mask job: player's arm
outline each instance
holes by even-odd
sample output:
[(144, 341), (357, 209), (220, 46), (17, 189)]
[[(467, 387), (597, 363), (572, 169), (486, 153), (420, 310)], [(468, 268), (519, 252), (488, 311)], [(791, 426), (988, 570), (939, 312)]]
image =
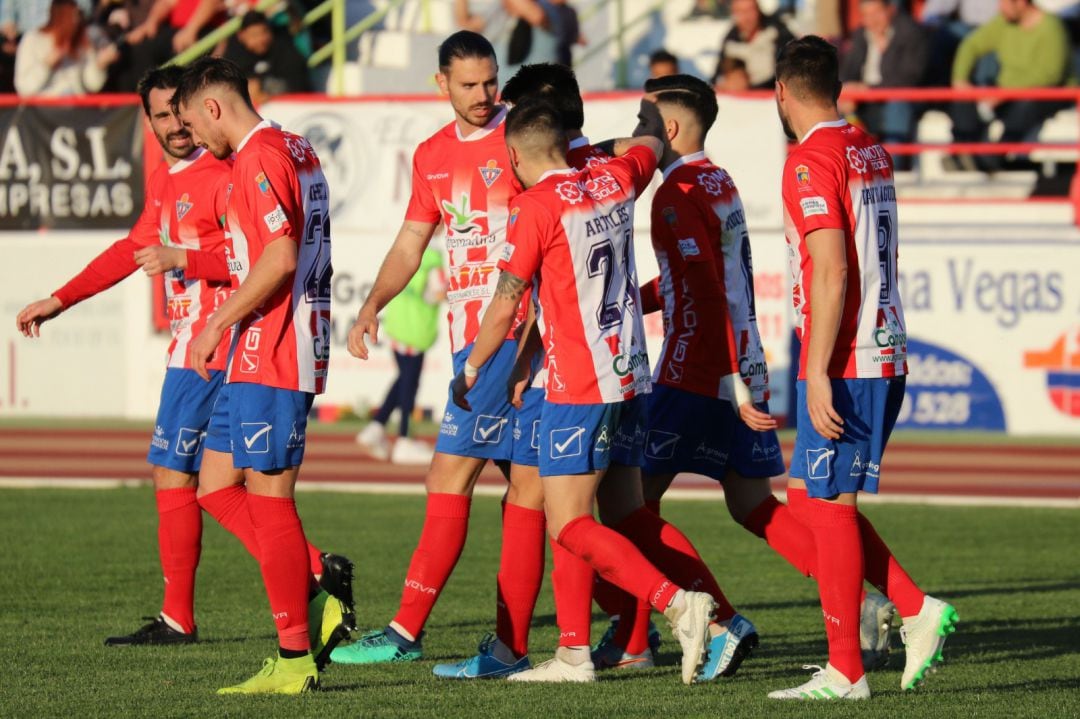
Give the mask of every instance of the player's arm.
[(661, 310), (662, 308), (659, 291), (659, 277), (655, 277), (650, 281), (642, 285), (639, 290), (641, 301), (641, 310), (642, 314), (650, 314)]
[(88, 264), (86, 268), (50, 296), (27, 305), (17, 314), (17, 329), (26, 337), (40, 337), (40, 325), (57, 316), (70, 307), (113, 286), (137, 270), (133, 257), (138, 246), (130, 237), (115, 242)]
[(369, 349), (365, 341), (365, 336), (370, 336), (372, 342), (378, 342), (378, 313), (406, 287), (419, 268), (423, 254), (433, 235), (437, 225), (432, 223), (405, 220), (379, 270), (375, 282), (348, 335), (348, 351), (355, 357), (366, 360), (369, 355)]
[(530, 301), (527, 314), (521, 326), (521, 335), (519, 339), (515, 363), (508, 381), (508, 395), (510, 403), (517, 408), (521, 408), (523, 403), (522, 396), (533, 379), (532, 368), (535, 356), (542, 352), (542, 340), (536, 319), (535, 306)]
[(848, 268), (843, 230), (835, 229), (820, 229), (807, 233), (805, 240), (813, 266), (813, 281), (809, 299), (813, 317), (808, 340), (806, 373), (807, 409), (815, 430), (827, 439), (838, 439), (843, 432), (843, 420), (833, 407), (831, 386), (828, 370), (839, 331), (846, 290)]
[(529, 282), (504, 269), (500, 275), (493, 297), (485, 311), (477, 336), (463, 370), (455, 377), (452, 388), (454, 403), (467, 410), (471, 409), (465, 397), (466, 393), (475, 385), (479, 369), (498, 351), (510, 330), (518, 312), (523, 294), (531, 287)]
[(205, 328), (190, 344), (191, 367), (204, 379), (210, 379), (205, 365), (212, 357), (226, 331), (265, 303), (296, 271), (298, 250), (297, 240), (285, 234), (267, 244), (259, 258), (252, 266), (248, 276), (224, 303), (209, 317)]

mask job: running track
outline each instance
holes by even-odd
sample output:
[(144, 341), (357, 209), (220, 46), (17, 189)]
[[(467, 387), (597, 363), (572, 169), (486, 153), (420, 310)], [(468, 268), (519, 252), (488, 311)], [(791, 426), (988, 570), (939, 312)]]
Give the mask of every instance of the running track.
[[(1063, 439), (1060, 445), (1030, 446), (983, 444), (929, 444), (906, 441), (898, 437), (890, 444), (882, 468), (882, 495), (984, 497), (1080, 500), (1080, 444)], [(145, 461), (150, 431), (127, 429), (92, 429), (0, 428), (0, 477), (8, 484), (50, 479), (62, 484), (64, 480), (149, 480), (149, 468)], [(342, 486), (370, 483), (403, 490), (422, 485), (425, 467), (393, 465), (368, 458), (346, 433), (310, 433), (301, 483)], [(712, 489), (716, 484), (703, 478), (688, 476), (678, 478), (675, 486), (687, 489)], [(503, 484), (501, 473), (489, 466), (479, 481), (493, 489)], [(784, 445), (785, 458), (790, 458), (790, 443)]]

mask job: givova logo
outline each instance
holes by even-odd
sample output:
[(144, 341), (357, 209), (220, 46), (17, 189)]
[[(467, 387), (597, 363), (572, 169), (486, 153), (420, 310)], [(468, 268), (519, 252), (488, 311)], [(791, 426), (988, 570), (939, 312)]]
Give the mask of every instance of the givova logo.
[(1080, 325), (1063, 333), (1054, 341), (1048, 349), (1027, 351), (1024, 355), (1024, 367), (1029, 369), (1046, 371), (1048, 393), (1052, 403), (1058, 411), (1068, 416), (1080, 418)]

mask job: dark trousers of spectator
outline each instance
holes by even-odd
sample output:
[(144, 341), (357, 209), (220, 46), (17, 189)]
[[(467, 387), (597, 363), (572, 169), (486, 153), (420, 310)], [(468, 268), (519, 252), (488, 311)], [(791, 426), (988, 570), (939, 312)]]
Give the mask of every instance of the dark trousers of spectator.
[(395, 351), (394, 355), (398, 368), (398, 375), (373, 420), (385, 426), (395, 408), (400, 410), (399, 437), (407, 437), (410, 418), (413, 411), (418, 390), (423, 363), (424, 353), (409, 355)]
[[(1043, 123), (1063, 107), (1062, 103), (1021, 100), (1001, 103), (994, 108), (994, 116), (1003, 123), (1003, 131), (1000, 139), (1001, 143), (1012, 143), (1023, 142), (1031, 136), (1037, 134)], [(958, 143), (981, 142), (987, 141), (987, 132), (989, 125), (979, 114), (974, 103), (954, 103), (950, 112), (953, 124), (953, 140)], [(999, 155), (980, 155), (975, 158), (976, 167), (984, 171), (1002, 170), (1005, 165), (1004, 158)]]
[[(875, 136), (883, 143), (909, 143), (914, 139), (917, 111), (915, 103), (903, 101), (894, 101), (879, 103), (865, 103), (858, 106), (857, 114), (869, 133)], [(910, 156), (898, 155), (893, 158), (897, 170), (905, 170), (910, 168)]]

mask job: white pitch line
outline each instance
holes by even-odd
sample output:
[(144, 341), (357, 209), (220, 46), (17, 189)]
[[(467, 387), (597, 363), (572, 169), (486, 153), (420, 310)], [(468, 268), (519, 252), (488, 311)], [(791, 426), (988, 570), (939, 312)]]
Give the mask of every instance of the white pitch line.
[[(865, 493), (860, 496), (859, 503), (874, 504), (909, 504), (935, 506), (1062, 508), (1067, 509), (1080, 509), (1080, 497), (1072, 498), (1009, 497), (956, 495), (904, 494), (874, 495)], [(30, 489), (39, 488), (100, 489), (133, 488), (148, 485), (150, 480), (95, 478), (0, 477), (0, 488)], [(297, 484), (297, 489), (303, 491), (360, 494), (422, 495), (426, 492), (423, 483), (367, 482), (328, 482), (308, 481)], [(679, 488), (668, 489), (664, 496), (664, 500), (703, 500), (720, 501), (724, 494), (721, 489)], [(480, 496), (502, 497), (505, 490), (499, 485), (477, 485), (473, 494)], [(774, 494), (780, 500), (787, 499), (782, 491)]]

